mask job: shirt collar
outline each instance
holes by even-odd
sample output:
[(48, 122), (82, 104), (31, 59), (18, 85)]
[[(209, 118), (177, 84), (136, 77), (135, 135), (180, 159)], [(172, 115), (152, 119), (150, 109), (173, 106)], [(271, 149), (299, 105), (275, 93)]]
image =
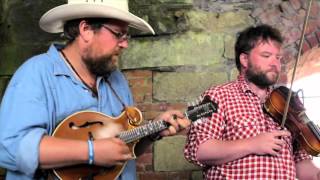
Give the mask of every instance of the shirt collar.
[[(63, 58), (63, 57), (60, 52), (65, 46), (60, 44), (52, 44), (49, 49), (47, 53), (50, 56), (54, 59), (55, 59), (54, 64), (53, 71), (54, 75), (58, 76), (61, 75), (72, 77), (73, 81), (77, 82), (77, 81), (74, 76), (72, 72)], [(104, 78), (99, 76), (98, 78), (97, 76), (97, 83), (98, 83)]]
[(52, 44), (49, 49), (47, 53), (51, 58), (55, 59), (54, 63), (53, 72), (55, 76), (61, 75), (72, 76), (70, 69), (69, 69), (60, 53), (60, 50), (64, 48), (64, 46), (59, 44)]

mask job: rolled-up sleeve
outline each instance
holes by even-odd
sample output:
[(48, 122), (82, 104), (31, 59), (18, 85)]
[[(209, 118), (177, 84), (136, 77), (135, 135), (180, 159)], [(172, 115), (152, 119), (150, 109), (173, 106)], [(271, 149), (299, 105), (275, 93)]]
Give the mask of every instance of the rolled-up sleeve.
[[(35, 70), (30, 66), (26, 66), (29, 67), (19, 71), (25, 71), (22, 73), (17, 72), (8, 86), (1, 104), (0, 115), (0, 166), (13, 171), (17, 171), (30, 176), (35, 172), (39, 164), (39, 146), (42, 136), (48, 133), (46, 127), (49, 114), (47, 109), (46, 98), (43, 88), (41, 85), (41, 77), (37, 77), (34, 72)], [(19, 74), (30, 74), (29, 78), (22, 78)]]
[[(207, 141), (211, 139), (218, 139), (218, 140), (222, 138), (222, 134), (224, 127), (224, 119), (223, 112), (221, 107), (222, 106), (218, 104), (216, 100), (212, 100), (212, 103), (215, 103), (217, 106), (217, 112), (213, 112), (213, 114), (208, 118), (199, 119), (191, 125), (189, 130), (187, 134), (187, 140), (184, 151), (184, 155), (186, 159), (190, 162), (205, 168), (206, 165), (198, 161), (197, 154), (200, 145)], [(209, 95), (211, 99), (213, 99), (212, 94), (206, 94), (206, 93), (202, 96), (206, 96)]]

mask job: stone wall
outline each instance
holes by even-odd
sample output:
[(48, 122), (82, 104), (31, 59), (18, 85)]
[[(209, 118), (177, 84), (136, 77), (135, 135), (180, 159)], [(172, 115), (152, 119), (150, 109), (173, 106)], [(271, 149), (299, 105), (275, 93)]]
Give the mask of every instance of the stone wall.
[[(208, 87), (235, 79), (238, 74), (234, 64), (234, 58), (233, 45), (238, 32), (248, 26), (265, 23), (275, 26), (281, 31), (285, 38), (284, 51), (285, 57), (283, 61), (283, 75), (282, 82), (286, 81), (286, 73), (288, 68), (292, 66), (292, 61), (296, 58), (304, 17), (306, 13), (307, 1), (302, 0), (172, 0), (130, 0), (130, 9), (136, 14), (148, 21), (154, 28), (156, 32), (155, 36), (131, 30), (133, 37), (119, 64), (126, 76), (132, 89), (137, 107), (142, 111), (146, 120), (152, 119), (162, 112), (168, 109), (177, 109), (184, 110), (188, 102), (194, 100)], [(53, 7), (66, 1), (60, 0), (45, 1), (35, 0), (0, 0), (0, 99), (10, 78), (19, 65), (33, 55), (45, 51), (51, 43), (61, 41), (58, 35), (52, 35), (42, 32), (38, 27), (38, 20), (42, 14)], [(199, 167), (189, 164), (184, 160), (182, 151), (185, 140), (185, 131), (176, 136), (165, 138), (157, 143), (137, 160), (139, 180), (156, 179), (173, 179), (177, 180), (184, 179), (202, 179)], [(308, 25), (303, 45), (303, 52), (319, 44), (320, 37), (320, 30), (319, 1), (314, 0)], [(5, 173), (1, 169), (0, 174)]]

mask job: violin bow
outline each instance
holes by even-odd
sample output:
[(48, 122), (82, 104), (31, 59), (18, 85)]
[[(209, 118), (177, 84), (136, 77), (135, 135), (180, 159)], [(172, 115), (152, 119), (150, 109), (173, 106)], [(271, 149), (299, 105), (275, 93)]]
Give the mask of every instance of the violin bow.
[(290, 88), (286, 102), (283, 116), (282, 117), (281, 127), (284, 128), (285, 122), (287, 118), (288, 108), (289, 110), (289, 105), (292, 94), (292, 87), (295, 76), (297, 65), (301, 55), (303, 42), (304, 42), (304, 37), (307, 26), (310, 13), (311, 10), (312, 0), (309, 0), (308, 5), (308, 7), (307, 12), (305, 17), (302, 31), (299, 43), (299, 48), (297, 57), (295, 61), (292, 75), (290, 84)]

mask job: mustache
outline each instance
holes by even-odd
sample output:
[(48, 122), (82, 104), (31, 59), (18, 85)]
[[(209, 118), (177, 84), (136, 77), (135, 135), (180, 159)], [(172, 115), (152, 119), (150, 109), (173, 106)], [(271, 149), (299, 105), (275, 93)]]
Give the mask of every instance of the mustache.
[(279, 70), (278, 69), (276, 66), (272, 65), (271, 66), (267, 71), (268, 72), (274, 72), (278, 73), (281, 71)]

